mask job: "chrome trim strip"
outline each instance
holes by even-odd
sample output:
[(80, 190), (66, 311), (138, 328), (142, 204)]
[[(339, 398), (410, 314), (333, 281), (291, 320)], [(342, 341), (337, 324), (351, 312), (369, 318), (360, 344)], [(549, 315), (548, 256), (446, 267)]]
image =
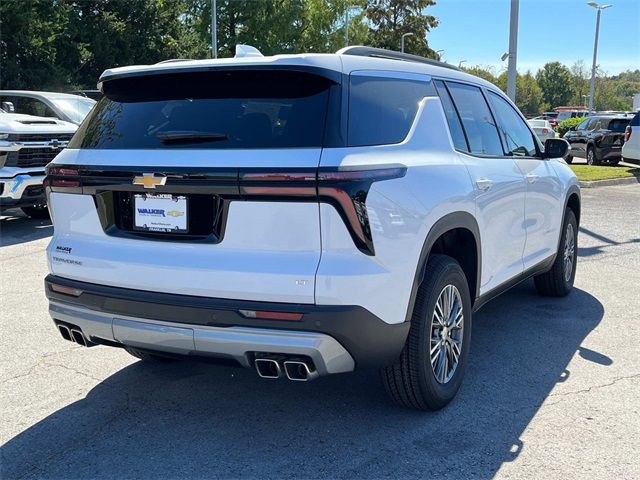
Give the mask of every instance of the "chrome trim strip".
[(113, 315), (74, 306), (60, 302), (49, 301), (49, 313), (54, 320), (62, 321), (79, 327), (88, 339), (99, 338), (141, 348), (190, 355), (205, 355), (231, 357), (247, 368), (252, 368), (249, 353), (253, 352), (276, 353), (294, 356), (307, 356), (311, 358), (320, 375), (348, 372), (355, 370), (355, 362), (345, 348), (335, 338), (322, 333), (247, 327), (218, 327), (200, 326)]

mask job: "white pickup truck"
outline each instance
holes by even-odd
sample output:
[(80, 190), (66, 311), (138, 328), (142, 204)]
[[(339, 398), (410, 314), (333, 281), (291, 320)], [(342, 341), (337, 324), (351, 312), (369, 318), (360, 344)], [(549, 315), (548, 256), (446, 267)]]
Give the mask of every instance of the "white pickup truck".
[(33, 218), (48, 218), (48, 212), (42, 183), (45, 175), (45, 167), (67, 144), (77, 129), (77, 125), (57, 119), (10, 113), (0, 109), (0, 213), (10, 208), (20, 208), (27, 215)]

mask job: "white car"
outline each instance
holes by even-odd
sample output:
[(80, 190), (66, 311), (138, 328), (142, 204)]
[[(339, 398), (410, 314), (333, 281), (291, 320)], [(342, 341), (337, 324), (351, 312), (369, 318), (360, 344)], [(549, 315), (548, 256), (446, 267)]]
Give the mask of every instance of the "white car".
[(548, 120), (532, 119), (527, 121), (534, 132), (543, 143), (548, 139), (555, 138), (555, 132), (553, 128)]
[(53, 92), (32, 91), (20, 90), (4, 90), (0, 92), (0, 101), (3, 108), (10, 113), (26, 114), (50, 118), (56, 118), (70, 123), (80, 124), (96, 103), (93, 99), (84, 96)]
[(0, 109), (0, 214), (8, 209), (19, 208), (27, 215), (34, 218), (47, 218), (48, 214), (43, 186), (46, 165), (67, 145), (77, 128), (75, 124), (55, 119), (7, 113)]
[(80, 344), (119, 347), (142, 359), (188, 356), (231, 359), (265, 377), (303, 381), (371, 366), (381, 367), (388, 392), (400, 405), (420, 409), (440, 409), (455, 396), (468, 363), (473, 313), (489, 300), (526, 278), (533, 277), (540, 294), (562, 296), (571, 292), (576, 268), (580, 197), (578, 180), (562, 158), (569, 146), (563, 139), (548, 139), (544, 149), (514, 104), (495, 85), (439, 62), (369, 47), (350, 47), (333, 54), (309, 54), (266, 57), (244, 47), (234, 59), (188, 61), (107, 69), (99, 80), (105, 97), (88, 116), (66, 150), (48, 167), (47, 188), (55, 231), (47, 251), (50, 273), (45, 282), (50, 314), (63, 337)]
[(625, 133), (624, 142), (621, 153), (622, 153), (622, 158), (626, 161), (640, 162), (640, 112), (637, 112), (629, 124), (626, 128)]

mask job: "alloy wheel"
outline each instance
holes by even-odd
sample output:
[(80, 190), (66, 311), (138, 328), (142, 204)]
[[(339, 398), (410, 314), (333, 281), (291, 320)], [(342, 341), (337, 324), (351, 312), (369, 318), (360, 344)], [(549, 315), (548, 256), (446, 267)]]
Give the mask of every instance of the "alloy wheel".
[(439, 295), (435, 305), (431, 321), (430, 350), (430, 361), (433, 372), (438, 383), (445, 384), (449, 382), (457, 369), (462, 351), (464, 320), (464, 313), (461, 295), (456, 286), (450, 284), (445, 286)]
[(565, 243), (563, 257), (564, 277), (566, 282), (570, 281), (573, 269), (575, 250), (575, 237), (573, 225), (569, 223), (566, 230), (565, 237)]

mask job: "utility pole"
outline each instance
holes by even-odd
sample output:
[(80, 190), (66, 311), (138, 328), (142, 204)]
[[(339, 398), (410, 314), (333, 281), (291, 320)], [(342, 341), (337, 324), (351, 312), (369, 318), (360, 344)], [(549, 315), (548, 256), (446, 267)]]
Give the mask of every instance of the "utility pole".
[(211, 0), (211, 42), (212, 58), (217, 58), (217, 9), (216, 0)]
[(345, 32), (345, 46), (346, 48), (349, 44), (348, 30), (349, 26), (349, 6), (345, 6), (344, 16)]
[(516, 98), (516, 87), (517, 65), (517, 46), (518, 28), (519, 6), (519, 0), (511, 0), (510, 17), (509, 51), (508, 56), (508, 67), (507, 90), (507, 95), (514, 103)]
[(590, 115), (593, 111), (595, 93), (596, 75), (597, 53), (599, 37), (599, 27), (600, 23), (601, 11), (612, 6), (611, 4), (600, 5), (593, 1), (587, 3), (587, 5), (597, 10), (596, 25), (594, 45), (593, 56), (591, 79), (590, 83), (589, 102), (588, 111)]

